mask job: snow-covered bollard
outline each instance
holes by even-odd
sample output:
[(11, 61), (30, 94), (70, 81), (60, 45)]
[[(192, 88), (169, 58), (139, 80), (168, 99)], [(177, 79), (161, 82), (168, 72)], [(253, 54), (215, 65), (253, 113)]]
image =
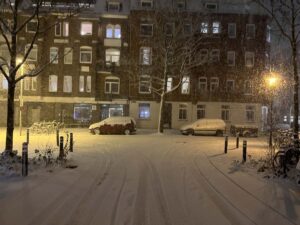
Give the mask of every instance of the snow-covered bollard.
[(56, 129), (56, 141), (58, 147), (59, 145), (59, 129)]
[(59, 158), (61, 161), (64, 157), (64, 137), (62, 136), (60, 137), (59, 150)]
[(70, 133), (70, 150), (69, 148), (70, 152), (73, 152), (73, 133)]
[(243, 163), (246, 162), (247, 150), (247, 142), (245, 139), (243, 142)]
[(236, 135), (236, 148), (239, 148), (239, 132), (237, 132)]
[(224, 152), (226, 154), (227, 154), (228, 146), (228, 137), (226, 134), (225, 139)]
[(26, 142), (24, 142), (22, 146), (22, 175), (23, 177), (28, 175), (28, 143)]
[(30, 135), (29, 131), (30, 133), (29, 128), (27, 128), (27, 132), (26, 135), (27, 133), (26, 139), (28, 145), (29, 143), (29, 135)]

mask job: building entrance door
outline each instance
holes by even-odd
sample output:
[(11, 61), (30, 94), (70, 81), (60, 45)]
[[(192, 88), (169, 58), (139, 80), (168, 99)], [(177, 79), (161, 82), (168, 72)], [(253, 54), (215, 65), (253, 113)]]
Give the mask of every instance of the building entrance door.
[(164, 124), (164, 128), (166, 128), (171, 129), (172, 127), (172, 104), (170, 103), (165, 103), (163, 117)]

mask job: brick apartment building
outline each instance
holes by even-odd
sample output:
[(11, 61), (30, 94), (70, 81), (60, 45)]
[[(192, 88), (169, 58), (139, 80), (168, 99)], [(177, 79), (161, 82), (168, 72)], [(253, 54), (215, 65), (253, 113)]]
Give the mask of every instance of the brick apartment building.
[[(163, 5), (172, 7), (186, 15), (186, 13), (203, 16), (203, 20), (199, 24), (191, 23), (190, 29), (208, 37), (199, 48), (199, 54), (208, 61), (195, 68), (188, 78), (176, 91), (169, 94), (166, 99), (167, 109), (164, 116), (169, 127), (178, 128), (183, 124), (201, 118), (221, 118), (225, 120), (228, 126), (232, 124), (250, 124), (261, 125), (265, 112), (260, 95), (254, 88), (260, 82), (270, 48), (270, 42), (268, 18), (253, 5), (240, 0), (231, 1), (203, 0), (99, 0), (78, 15), (65, 20), (56, 14), (47, 15), (43, 22), (44, 26), (56, 23), (44, 36), (39, 37), (24, 69), (29, 68), (40, 63), (46, 63), (58, 56), (38, 77), (25, 79), (23, 83), (22, 119), (25, 125), (30, 126), (33, 122), (55, 120), (71, 125), (85, 125), (116, 115), (131, 116), (136, 119), (138, 127), (145, 128), (156, 128), (158, 123), (159, 105), (159, 99), (156, 94), (140, 85), (141, 79), (135, 85), (128, 74), (128, 59), (137, 56), (137, 60), (144, 58), (139, 54), (146, 54), (146, 59), (150, 59), (149, 68), (155, 67), (155, 63), (152, 49), (155, 32), (155, 25), (149, 20), (145, 23), (145, 17), (151, 17), (151, 13)], [(19, 45), (26, 49), (26, 37), (31, 34), (35, 26), (33, 20), (18, 38)], [(0, 82), (1, 95), (0, 104), (2, 112), (5, 112), (5, 90), (8, 86), (2, 76)], [(5, 56), (7, 52), (0, 38), (0, 55)], [(5, 116), (1, 116), (0, 121), (1, 125), (5, 125)], [(19, 112), (19, 97), (16, 101), (16, 112)], [(149, 32), (147, 38), (139, 32)], [(153, 74), (149, 73), (149, 86)], [(136, 72), (134, 76), (139, 77), (143, 74)], [(20, 120), (16, 114), (16, 124)]]

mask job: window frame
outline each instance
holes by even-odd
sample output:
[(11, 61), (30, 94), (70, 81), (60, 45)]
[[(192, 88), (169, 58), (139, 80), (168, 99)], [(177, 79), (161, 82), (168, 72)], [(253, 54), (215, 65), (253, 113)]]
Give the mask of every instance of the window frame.
[[(246, 24), (246, 32), (245, 33), (246, 39), (255, 39), (256, 33), (256, 28), (255, 24)], [(253, 35), (254, 36), (248, 35), (252, 33), (250, 32), (249, 34), (249, 29), (250, 27), (253, 28)]]
[[(33, 46), (29, 54), (28, 55), (27, 59), (26, 60), (26, 61), (31, 62), (37, 62), (38, 60), (38, 46), (37, 44), (33, 44)], [(24, 53), (25, 55), (30, 46), (30, 44), (26, 44), (28, 45), (25, 45), (25, 53)], [(30, 60), (30, 55), (33, 54), (34, 52), (34, 58), (36, 58), (32, 60), (31, 58)]]
[[(233, 39), (237, 38), (236, 37), (237, 32), (236, 31), (236, 23), (228, 23), (228, 38)], [(231, 26), (234, 27), (234, 33), (233, 31), (234, 35), (235, 36), (231, 36), (230, 33), (230, 28)]]
[[(114, 62), (116, 64), (114, 65), (116, 66), (120, 66), (120, 63), (121, 53), (120, 49), (116, 48), (109, 48), (105, 49), (105, 64), (108, 66), (112, 66)], [(114, 61), (113, 59), (114, 57), (118, 58), (118, 61), (115, 62)], [(108, 56), (110, 60), (107, 60)], [(117, 54), (112, 54), (114, 53), (119, 53)]]
[[(207, 77), (202, 76), (198, 78), (198, 88), (200, 92), (207, 92), (208, 89), (207, 88), (208, 86)], [(203, 84), (205, 84), (205, 89), (202, 89), (201, 86)], [(203, 79), (204, 80), (205, 78), (205, 83), (200, 80)]]
[(73, 81), (72, 76), (68, 75), (64, 75), (63, 84), (63, 92), (66, 93), (72, 93), (73, 89)]
[[(235, 51), (227, 51), (227, 65), (231, 67), (234, 67), (236, 65), (235, 61), (236, 63), (236, 58)], [(230, 55), (234, 56), (233, 57), (232, 59), (233, 63), (230, 63)]]
[[(219, 82), (220, 82), (218, 77), (211, 77), (210, 80), (210, 92), (216, 92), (219, 88)], [(212, 88), (214, 83), (215, 85), (216, 83), (216, 88), (214, 89)], [(213, 82), (213, 80), (217, 81), (218, 82)]]
[(178, 120), (181, 121), (186, 121), (188, 116), (188, 105), (185, 103), (179, 103), (178, 108)]
[[(147, 66), (152, 65), (152, 47), (146, 46), (143, 46), (141, 47), (140, 48), (139, 62), (141, 66), (142, 65)], [(149, 50), (148, 56), (149, 60), (149, 61), (147, 64), (145, 60), (147, 57), (144, 57), (148, 54), (145, 53), (148, 53), (144, 50)]]
[[(184, 95), (189, 95), (190, 93), (191, 86), (190, 88), (191, 83), (190, 76), (186, 75), (188, 76), (184, 76), (182, 77), (181, 88), (181, 94)], [(185, 90), (184, 85), (187, 85), (186, 92), (183, 90)]]
[[(58, 64), (59, 62), (58, 57), (59, 59), (59, 48), (57, 47), (50, 47), (49, 52), (49, 62), (52, 64)], [(55, 50), (56, 52), (56, 56), (53, 56), (52, 58), (52, 53), (54, 53), (50, 51), (52, 51)]]
[[(255, 56), (254, 52), (248, 51), (246, 51), (245, 54), (245, 67), (249, 68), (253, 68), (254, 66), (255, 60)], [(252, 65), (248, 64), (248, 62), (247, 57), (250, 56), (251, 56), (252, 63), (250, 64)]]
[[(106, 78), (105, 76), (104, 87), (104, 93), (107, 94), (120, 94), (120, 78), (115, 76), (107, 76)], [(118, 90), (117, 92), (113, 91), (112, 90), (112, 86), (113, 84), (117, 84)], [(109, 87), (107, 91), (107, 85), (108, 83), (108, 87)]]
[[(139, 119), (144, 120), (149, 120), (151, 117), (151, 104), (149, 103), (139, 103), (138, 106)], [(142, 111), (141, 110), (141, 109), (147, 109)], [(145, 113), (147, 110), (148, 114), (147, 112), (145, 116), (145, 114), (144, 111)]]
[[(140, 36), (143, 37), (152, 37), (153, 35), (153, 26), (155, 26), (151, 23), (141, 23), (140, 26)], [(146, 34), (142, 33), (142, 27), (145, 26), (151, 27), (151, 34)]]
[[(85, 64), (92, 64), (93, 52), (93, 51), (92, 47), (88, 46), (81, 46), (80, 49), (80, 63)], [(88, 61), (83, 61), (82, 59), (82, 57), (83, 59), (82, 54), (86, 54), (89, 53), (90, 55), (90, 60)]]
[[(146, 74), (142, 74), (144, 75), (140, 75), (139, 84), (139, 94), (150, 94), (152, 93), (151, 88), (152, 83), (151, 80), (151, 76)], [(149, 91), (141, 91), (141, 89), (143, 86), (142, 84), (141, 86), (142, 83), (147, 84), (148, 82), (149, 86)], [(144, 85), (145, 88), (147, 86), (145, 85)], [(141, 79), (146, 79), (144, 80), (143, 80)], [(147, 79), (149, 80), (145, 80)]]
[[(82, 21), (80, 24), (80, 36), (92, 36), (93, 34), (93, 23), (89, 21)], [(91, 33), (83, 33), (82, 28), (83, 30), (83, 25), (89, 25), (87, 24), (91, 25)]]
[[(48, 92), (49, 92), (53, 93), (58, 92), (58, 76), (56, 75), (49, 75), (49, 81)], [(53, 87), (52, 85), (53, 83), (51, 82), (54, 82), (51, 78), (55, 78), (54, 81), (55, 79), (54, 88), (51, 87)]]

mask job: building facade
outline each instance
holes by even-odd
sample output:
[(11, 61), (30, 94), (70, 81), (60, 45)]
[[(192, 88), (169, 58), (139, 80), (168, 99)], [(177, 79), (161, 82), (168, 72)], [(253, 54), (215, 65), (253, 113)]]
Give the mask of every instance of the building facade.
[[(72, 126), (86, 126), (93, 122), (112, 116), (131, 116), (135, 118), (139, 128), (156, 128), (158, 124), (160, 98), (150, 87), (156, 75), (154, 71), (157, 64), (155, 53), (155, 35), (159, 35), (153, 19), (155, 12), (167, 6), (178, 12), (183, 18), (192, 15), (184, 24), (187, 33), (200, 35), (202, 39), (197, 49), (198, 54), (192, 60), (204, 62), (194, 67), (177, 89), (166, 96), (164, 119), (167, 127), (177, 128), (186, 123), (202, 118), (223, 118), (228, 126), (232, 124), (246, 124), (261, 125), (264, 118), (261, 95), (255, 87), (260, 83), (270, 47), (270, 41), (267, 16), (260, 12), (256, 6), (244, 1), (238, 1), (156, 0), (109, 0), (97, 2), (77, 15), (66, 19), (61, 14), (49, 14), (44, 19), (42, 25), (50, 28), (43, 36), (39, 36), (23, 70), (30, 69), (51, 62), (39, 76), (32, 78), (26, 78), (23, 82), (23, 92), (21, 97), (16, 99), (17, 111), (21, 108), (23, 124), (30, 126), (33, 122), (57, 120)], [(26, 49), (28, 36), (34, 34), (35, 22), (31, 20), (18, 38), (19, 45)], [(5, 93), (7, 86), (6, 80), (1, 77), (0, 86), (2, 96), (1, 108), (5, 113)], [(7, 51), (0, 39), (0, 56), (7, 56)], [(133, 61), (138, 62), (134, 68), (129, 64)], [(165, 86), (172, 87), (172, 78)], [(1, 125), (5, 125), (4, 116), (0, 120)], [(16, 124), (20, 120), (16, 112)], [(24, 19), (28, 14), (24, 13)]]

